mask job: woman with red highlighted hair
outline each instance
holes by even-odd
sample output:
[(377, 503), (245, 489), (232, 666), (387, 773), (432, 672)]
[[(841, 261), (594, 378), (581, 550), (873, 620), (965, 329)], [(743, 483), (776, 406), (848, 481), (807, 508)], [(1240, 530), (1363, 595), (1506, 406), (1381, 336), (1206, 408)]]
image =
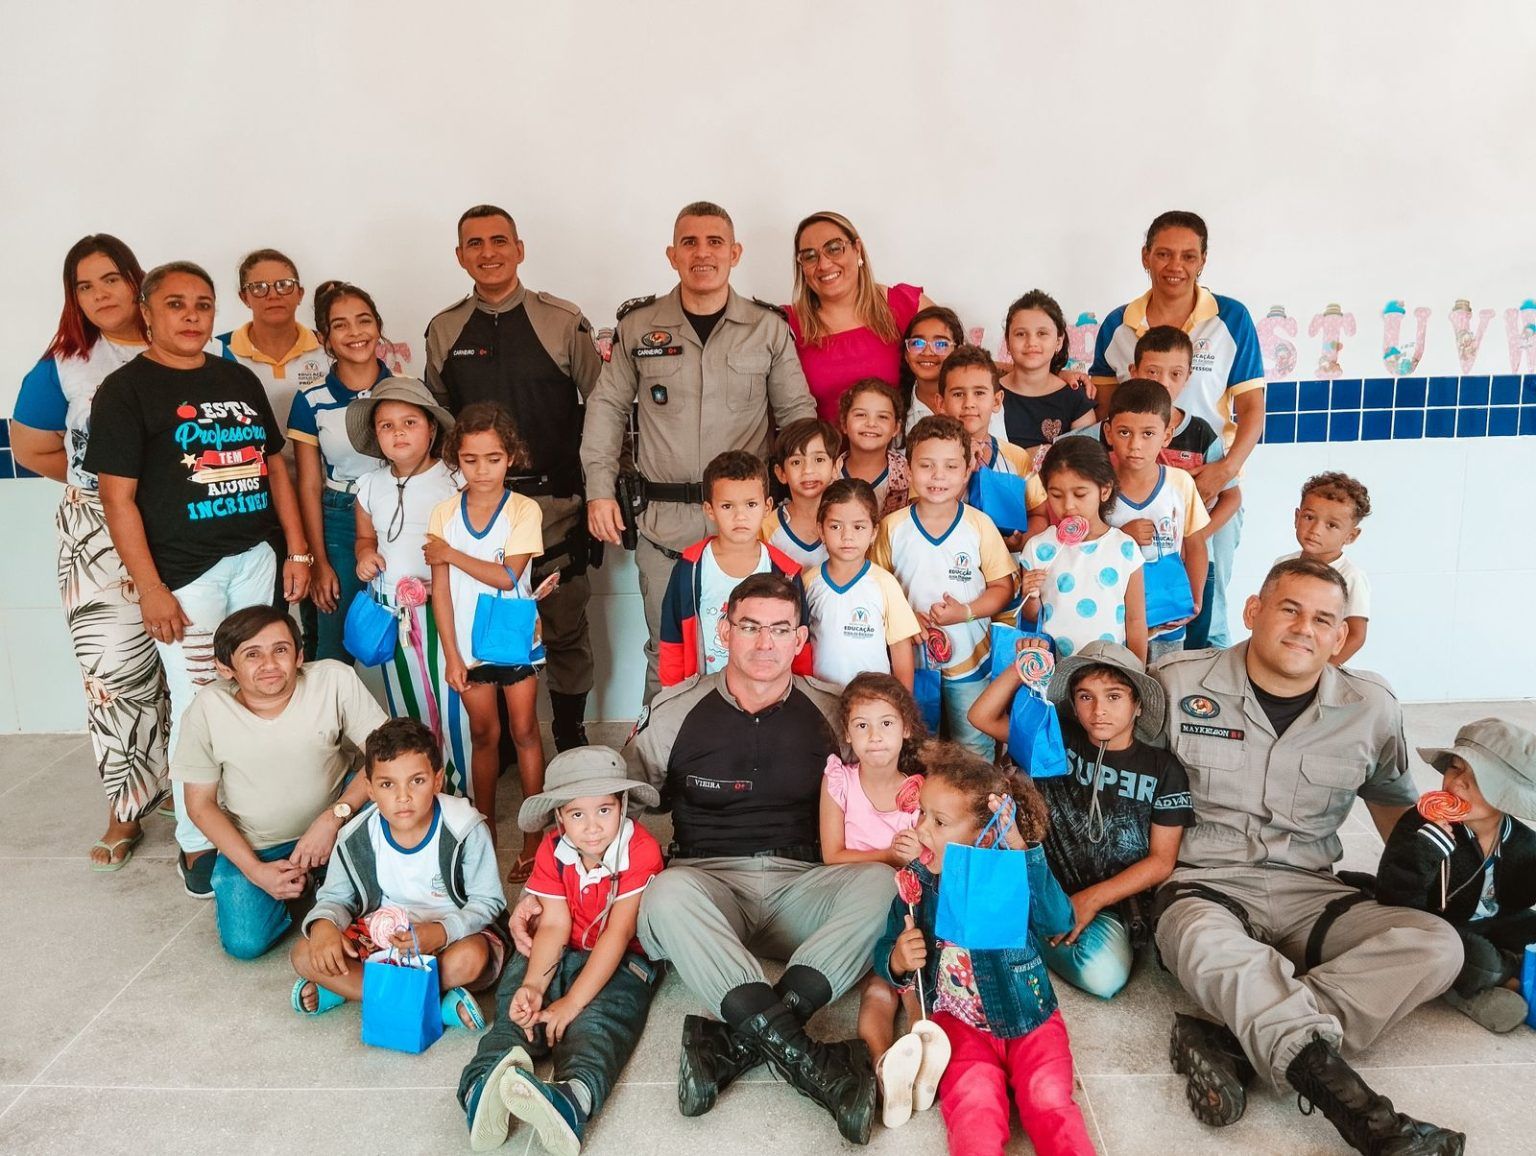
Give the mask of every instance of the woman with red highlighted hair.
[(136, 590), (108, 533), (95, 475), (83, 468), (93, 397), (105, 377), (143, 352), (147, 338), (137, 299), (144, 272), (130, 248), (114, 236), (99, 234), (84, 237), (68, 250), (63, 267), (64, 302), (58, 327), (41, 360), (23, 379), (12, 424), (12, 447), (17, 464), (66, 486), (56, 517), (59, 535), (58, 578), (68, 626), (85, 688), (88, 732), (109, 806), (106, 831), (89, 853), (93, 871), (116, 871), (127, 863), (142, 835), (140, 821), (166, 791), (168, 703), (160, 658), (142, 620)]

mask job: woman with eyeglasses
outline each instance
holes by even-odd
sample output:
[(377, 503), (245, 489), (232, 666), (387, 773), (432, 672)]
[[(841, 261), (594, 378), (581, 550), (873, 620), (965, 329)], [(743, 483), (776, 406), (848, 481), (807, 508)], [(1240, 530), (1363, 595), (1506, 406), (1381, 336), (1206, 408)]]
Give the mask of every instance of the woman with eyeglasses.
[(141, 820), (166, 792), (168, 709), (162, 664), (139, 610), (137, 592), (110, 538), (95, 475), (84, 469), (92, 401), (105, 378), (146, 349), (145, 324), (136, 302), (144, 272), (130, 248), (114, 236), (104, 234), (84, 236), (68, 251), (63, 264), (64, 303), (58, 327), (41, 360), (23, 379), (10, 428), (16, 463), (66, 486), (55, 518), (59, 538), (58, 575), (67, 626), (84, 682), (88, 735), (109, 806), (106, 831), (90, 850), (91, 869), (100, 872), (117, 871), (128, 862), (142, 837)]
[(263, 248), (252, 251), (243, 258), (238, 269), (239, 298), (251, 311), (252, 320), (216, 338), (220, 356), (244, 365), (260, 378), (281, 428), (287, 429), (293, 397), (301, 390), (322, 382), (330, 369), (318, 335), (296, 320), (305, 292), (294, 262), (277, 249)]
[[(906, 400), (905, 430), (909, 431), (921, 419), (943, 413), (938, 394), (940, 372), (951, 351), (966, 339), (962, 323), (954, 311), (946, 307), (931, 305), (917, 311), (902, 334), (903, 351), (899, 388)], [(1006, 441), (1006, 432), (1002, 413), (993, 413), (989, 427), (993, 436)]]
[[(420, 381), (406, 377), (390, 377), (348, 404), (345, 421), (347, 435), (356, 453), (385, 463), (360, 477), (356, 484), (354, 570), (356, 581), (369, 587), (375, 600), (398, 615), (403, 627), (393, 658), (383, 664), (388, 710), (393, 717), (410, 716), (427, 725), (440, 739), (449, 792), (467, 797), (470, 743), (468, 714), (461, 697), (446, 682), (446, 665), (430, 603), (431, 569), (423, 554), (433, 508), (458, 494), (463, 480), (440, 459), (441, 443), (455, 421)], [(344, 560), (337, 554), (332, 563), (339, 568)]]
[[(106, 377), (93, 398), (83, 469), (96, 473), (108, 533), (129, 575), (146, 631), (159, 650), (170, 698), (169, 748), (174, 759), (179, 721), (197, 690), (216, 679), (212, 636), (221, 622), (236, 610), (272, 602), (275, 588), (292, 604), (305, 596), (312, 562), (287, 465), (280, 454), (285, 439), (259, 380), (246, 368), (207, 354), (216, 304), (211, 277), (197, 264), (178, 260), (146, 273), (139, 296), (149, 349)], [(185, 813), (180, 783), (175, 783), (180, 868), (187, 893), (197, 898), (212, 898), (213, 846)], [(285, 547), (280, 586), (274, 546)]]
[(841, 394), (854, 383), (871, 376), (898, 386), (902, 363), (902, 333), (918, 309), (932, 305), (918, 286), (900, 283), (887, 287), (877, 283), (863, 243), (851, 222), (839, 213), (823, 211), (810, 215), (798, 224), (795, 234), (795, 267), (793, 301), (786, 311), (806, 380), (817, 405), (819, 417), (836, 425)]
[(339, 281), (326, 281), (316, 290), (315, 328), (333, 364), (325, 380), (300, 391), (294, 398), (287, 431), (295, 453), (300, 510), (315, 557), (309, 594), (317, 612), (313, 657), (353, 661), (341, 643), (346, 610), (362, 585), (355, 572), (355, 496), (359, 479), (383, 464), (378, 457), (362, 454), (351, 444), (346, 427), (347, 406), (355, 399), (368, 397), (372, 388), (391, 373), (377, 355), (382, 323), (372, 297), (364, 289)]

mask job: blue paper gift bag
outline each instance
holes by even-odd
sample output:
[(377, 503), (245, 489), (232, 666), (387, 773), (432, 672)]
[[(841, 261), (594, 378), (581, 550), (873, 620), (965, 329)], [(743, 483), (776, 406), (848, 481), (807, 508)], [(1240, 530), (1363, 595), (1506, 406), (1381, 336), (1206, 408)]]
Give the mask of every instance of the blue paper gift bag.
[(478, 596), (472, 629), (471, 646), (475, 660), (481, 663), (502, 666), (527, 666), (535, 661), (537, 617), (537, 603), (530, 598), (504, 597), (498, 594), (483, 593)]
[(914, 671), (913, 694), (925, 724), (932, 735), (939, 736), (942, 719), (942, 675), (940, 671), (919, 665)]
[(1010, 711), (1007, 749), (1015, 764), (1033, 779), (1056, 777), (1067, 774), (1068, 766), (1058, 713), (1055, 707), (1026, 686), (1021, 686), (1014, 698)]
[(347, 610), (343, 625), (343, 646), (356, 660), (365, 666), (378, 666), (393, 658), (398, 641), (399, 626), (396, 614), (379, 601), (372, 588), (368, 587), (357, 592)]
[(410, 1053), (421, 1053), (443, 1034), (438, 962), (436, 957), (406, 954), (391, 962), (364, 962), (361, 1039), (365, 1044)]
[(945, 849), (935, 924), (935, 937), (969, 950), (1019, 949), (1027, 946), (1029, 941), (1030, 894), (1027, 857), (1023, 851), (1008, 848), (1004, 839), (1012, 823), (1013, 804), (1010, 798), (992, 818), (973, 846), (952, 843)]
[(1177, 552), (1163, 553), (1160, 546), (1157, 561), (1144, 563), (1142, 571), (1146, 610), (1146, 623), (1149, 629), (1168, 623), (1192, 618), (1195, 613), (1195, 604), (1183, 559)]
[(968, 486), (967, 502), (987, 515), (1004, 535), (1026, 531), (1028, 523), (1025, 479), (986, 467), (975, 469)]

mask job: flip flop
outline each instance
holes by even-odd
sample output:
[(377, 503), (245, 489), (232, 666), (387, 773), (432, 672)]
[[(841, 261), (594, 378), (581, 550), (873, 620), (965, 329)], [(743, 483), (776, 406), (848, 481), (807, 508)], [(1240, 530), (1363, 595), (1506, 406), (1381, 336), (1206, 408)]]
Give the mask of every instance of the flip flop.
[(461, 1008), (467, 1010), (473, 1024), (468, 1030), (479, 1031), (484, 1029), (486, 1025), (484, 1017), (477, 1003), (465, 987), (456, 987), (443, 994), (440, 1006), (442, 1022), (446, 1028), (467, 1028), (459, 1013)]
[(924, 1043), (916, 1034), (908, 1034), (895, 1041), (881, 1058), (877, 1073), (882, 1100), (882, 1122), (886, 1128), (894, 1128), (906, 1123), (912, 1116), (914, 1109), (914, 1083), (923, 1058)]
[(157, 814), (170, 820), (175, 821), (177, 817), (173, 799), (168, 799), (157, 808)]
[(523, 884), (531, 877), (535, 861), (535, 856), (524, 857), (520, 855), (509, 870), (506, 880), (509, 884)]
[[(120, 870), (132, 859), (136, 846), (143, 840), (143, 831), (110, 844), (98, 839), (90, 849), (100, 848), (108, 852), (108, 861), (104, 863), (91, 862), (91, 871), (98, 873), (112, 873)], [(121, 858), (115, 858), (119, 849), (126, 847)]]
[(937, 1095), (939, 1082), (951, 1058), (951, 1045), (942, 1028), (931, 1020), (923, 1019), (912, 1025), (911, 1034), (922, 1040), (922, 1060), (915, 1079), (913, 1091), (914, 1110), (925, 1111), (932, 1107)]
[[(331, 991), (311, 980), (301, 978), (295, 982), (291, 994), (291, 1005), (296, 1013), (305, 1016), (317, 1016), (330, 1011), (346, 1002), (345, 997)], [(317, 1000), (315, 1009), (311, 1011), (303, 1006), (302, 997), (304, 986), (313, 984), (316, 990)]]

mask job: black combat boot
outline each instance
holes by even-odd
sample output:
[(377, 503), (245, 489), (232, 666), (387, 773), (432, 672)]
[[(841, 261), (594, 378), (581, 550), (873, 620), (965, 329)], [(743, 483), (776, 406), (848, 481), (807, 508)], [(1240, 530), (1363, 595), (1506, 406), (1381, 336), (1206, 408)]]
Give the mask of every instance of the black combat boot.
[(1465, 1136), (1412, 1118), (1396, 1111), (1389, 1099), (1374, 1092), (1327, 1041), (1314, 1032), (1313, 1039), (1291, 1061), (1286, 1072), (1287, 1080), (1305, 1102), (1320, 1110), (1350, 1146), (1370, 1156), (1460, 1156), (1464, 1149)]
[(1170, 1059), (1176, 1072), (1187, 1077), (1186, 1097), (1193, 1113), (1202, 1123), (1218, 1128), (1232, 1124), (1241, 1119), (1246, 1107), (1246, 1091), (1256, 1074), (1235, 1036), (1223, 1025), (1192, 1016), (1176, 1014), (1170, 1042)]
[(550, 691), (552, 717), (551, 722), (552, 733), (557, 752), (588, 745), (588, 741), (584, 727), (584, 719), (587, 701), (587, 693), (571, 694)]
[(868, 1144), (876, 1106), (876, 1083), (867, 1048), (859, 1040), (840, 1045), (824, 1045), (809, 1038), (793, 1013), (778, 1004), (746, 1021), (741, 1031), (772, 1066), (795, 1089), (823, 1107), (836, 1119), (840, 1134), (852, 1144)]
[(750, 1040), (736, 1033), (725, 1023), (695, 1015), (686, 1015), (684, 1022), (677, 1091), (680, 1113), (687, 1118), (701, 1116), (712, 1109), (720, 1093), (741, 1075), (762, 1063), (763, 1059)]

